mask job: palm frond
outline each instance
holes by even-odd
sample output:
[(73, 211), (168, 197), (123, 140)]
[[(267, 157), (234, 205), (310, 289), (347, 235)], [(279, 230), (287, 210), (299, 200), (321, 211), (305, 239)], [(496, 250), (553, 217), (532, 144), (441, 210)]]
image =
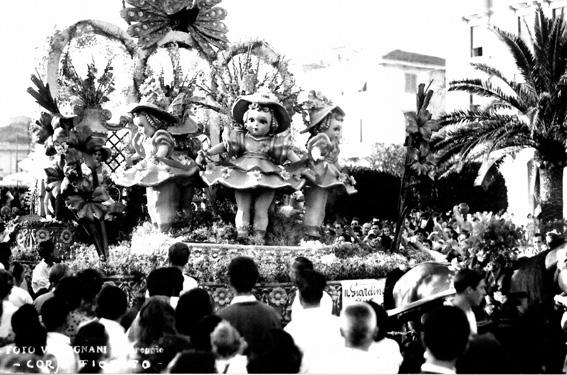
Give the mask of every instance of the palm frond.
[(59, 113), (59, 111), (56, 100), (52, 96), (49, 88), (49, 84), (44, 84), (37, 71), (36, 74), (32, 74), (31, 79), (36, 88), (30, 87), (26, 90), (36, 101), (38, 104), (53, 114)]
[(469, 93), (502, 101), (509, 102), (514, 107), (521, 111), (526, 108), (526, 103), (519, 101), (517, 96), (509, 95), (505, 93), (498, 87), (487, 81), (479, 79), (466, 79), (462, 80), (458, 80), (450, 82), (449, 87), (449, 91), (463, 91)]
[(517, 67), (524, 78), (528, 82), (533, 82), (532, 72), (534, 63), (534, 58), (530, 49), (520, 37), (508, 32), (493, 26), (492, 29), (497, 35), (506, 45), (512, 54), (514, 58)]

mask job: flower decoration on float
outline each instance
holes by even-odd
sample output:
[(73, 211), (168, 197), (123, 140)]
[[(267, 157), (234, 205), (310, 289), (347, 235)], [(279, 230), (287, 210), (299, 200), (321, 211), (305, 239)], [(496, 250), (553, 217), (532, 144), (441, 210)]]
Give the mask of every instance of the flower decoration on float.
[(222, 0), (126, 0), (130, 6), (121, 10), (121, 17), (130, 24), (127, 31), (130, 36), (137, 38), (140, 46), (146, 49), (176, 41), (180, 46), (188, 48), (195, 48), (207, 58), (211, 60), (216, 57), (216, 50), (226, 49), (228, 43), (226, 26), (222, 21), (227, 17), (227, 10), (217, 6)]

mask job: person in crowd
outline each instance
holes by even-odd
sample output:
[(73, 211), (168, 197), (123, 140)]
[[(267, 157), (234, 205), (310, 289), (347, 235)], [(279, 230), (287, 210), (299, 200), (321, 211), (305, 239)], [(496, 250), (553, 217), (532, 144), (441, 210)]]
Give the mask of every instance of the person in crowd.
[[(380, 243), (382, 247), (383, 248), (388, 251), (392, 249), (393, 241), (394, 239), (392, 235), (390, 226), (386, 223), (382, 229), (382, 233), (380, 237)], [(377, 229), (373, 224), (372, 229), (379, 231), (379, 227), (380, 226), (376, 225)]]
[[(153, 296), (142, 306), (139, 316), (139, 333), (134, 344), (137, 354), (138, 363), (142, 363), (145, 359), (150, 365), (148, 368), (142, 369), (146, 372), (156, 373), (161, 372), (174, 357), (177, 352), (190, 349), (191, 345), (189, 339), (179, 335), (175, 327), (175, 312), (166, 297), (162, 296)], [(157, 351), (151, 348), (161, 348)]]
[(33, 300), (30, 294), (24, 289), (20, 287), (22, 278), (22, 275), (24, 270), (22, 265), (17, 262), (12, 263), (11, 272), (14, 279), (14, 283), (10, 294), (8, 300), (15, 306), (19, 308), (25, 304), (32, 304)]
[(176, 328), (179, 333), (187, 336), (191, 336), (199, 321), (206, 316), (212, 314), (214, 310), (214, 302), (209, 294), (206, 290), (199, 288), (194, 288), (180, 296), (175, 312), (176, 320)]
[(98, 294), (101, 290), (103, 285), (103, 276), (99, 270), (93, 268), (89, 268), (78, 271), (76, 275), (81, 287), (81, 301), (79, 311), (83, 312), (87, 316), (92, 318), (96, 317), (96, 299)]
[(31, 304), (25, 304), (16, 310), (11, 318), (11, 324), (14, 334), (14, 342), (1, 348), (0, 349), (0, 355), (7, 355), (17, 351), (24, 352), (28, 352), (37, 355), (37, 358), (41, 358), (44, 356), (47, 336), (47, 332), (41, 323), (37, 312)]
[(244, 337), (248, 344), (247, 355), (254, 353), (260, 349), (260, 344), (263, 337), (270, 329), (281, 327), (281, 317), (273, 308), (257, 300), (251, 292), (259, 277), (259, 273), (258, 268), (254, 260), (248, 257), (239, 256), (231, 260), (228, 269), (229, 282), (236, 295), (229, 306), (225, 307), (218, 311), (218, 316), (230, 322)]
[(297, 345), (303, 353), (303, 361), (302, 368), (305, 369), (309, 368), (309, 359), (313, 357), (319, 357), (329, 353), (342, 345), (342, 338), (340, 334), (340, 325), (339, 318), (331, 314), (329, 310), (321, 307), (321, 302), (326, 281), (324, 275), (318, 272), (311, 270), (305, 270), (302, 275), (299, 281), (299, 299), (303, 309), (300, 313), (296, 313), (291, 320), (286, 326), (284, 330), (291, 335)]
[(288, 333), (281, 329), (271, 329), (266, 334), (260, 347), (261, 349), (250, 356), (247, 368), (249, 373), (299, 373), (302, 361), (302, 352), (295, 344), (293, 339)]
[(198, 321), (190, 337), (193, 349), (200, 351), (212, 351), (211, 334), (218, 325), (223, 319), (216, 315), (211, 314), (204, 317)]
[(386, 364), (382, 363), (376, 355), (369, 351), (377, 331), (375, 313), (369, 305), (362, 302), (347, 305), (341, 312), (340, 319), (340, 332), (343, 338), (343, 345), (333, 352), (327, 353), (321, 357), (313, 358), (310, 363), (307, 373), (388, 373)]
[(471, 334), (477, 334), (478, 330), (476, 317), (472, 308), (479, 306), (483, 301), (486, 294), (486, 284), (484, 278), (479, 272), (465, 268), (457, 272), (454, 279), (454, 286), (456, 294), (452, 300), (453, 305), (460, 308), (464, 312), (469, 324)]
[(108, 359), (108, 351), (100, 350), (101, 347), (108, 347), (109, 340), (109, 336), (106, 331), (104, 325), (96, 321), (90, 321), (79, 328), (73, 344), (77, 348), (79, 348), (78, 353), (80, 366), (79, 373), (101, 373), (104, 367), (103, 363)]
[(45, 293), (49, 288), (50, 284), (49, 279), (49, 271), (55, 262), (56, 261), (55, 254), (55, 245), (50, 239), (39, 243), (36, 249), (41, 260), (34, 268), (32, 272), (32, 290), (35, 296)]
[(51, 299), (54, 295), (54, 291), (60, 281), (65, 277), (72, 275), (71, 271), (67, 265), (63, 263), (58, 263), (53, 265), (49, 271), (48, 278), (50, 287), (49, 291), (38, 296), (37, 296), (33, 302), (33, 304), (39, 314), (41, 311), (41, 309), (46, 300)]
[(43, 304), (41, 312), (41, 320), (47, 331), (46, 349), (46, 353), (52, 355), (55, 360), (56, 373), (76, 373), (78, 370), (78, 357), (72, 347), (70, 338), (63, 333), (65, 328), (69, 312), (67, 303), (56, 296), (49, 299)]
[(361, 229), (362, 233), (362, 238), (365, 239), (371, 229), (372, 225), (370, 222), (366, 222), (362, 225)]
[(193, 278), (183, 273), (188, 262), (190, 254), (190, 249), (186, 244), (179, 242), (172, 244), (168, 251), (168, 259), (170, 267), (177, 267), (182, 271), (184, 280), (183, 283), (183, 288), (180, 294), (181, 295), (189, 291), (190, 290), (198, 287), (197, 281)]
[(210, 335), (212, 350), (216, 357), (216, 367), (217, 373), (238, 373), (242, 374), (247, 372), (247, 366), (248, 362), (247, 357), (243, 355), (243, 353), (247, 345), (245, 341), (234, 327), (231, 326), (229, 322), (223, 320), (218, 324)]
[[(292, 283), (298, 288), (296, 294), (292, 297), (291, 310), (291, 319), (298, 312), (304, 309), (304, 308), (300, 301), (300, 294), (299, 283), (302, 278), (303, 273), (308, 270), (313, 271), (314, 269), (313, 263), (305, 257), (300, 256), (295, 258), (291, 265), (289, 275)], [(333, 300), (327, 292), (323, 291), (323, 295), (320, 304), (320, 308), (329, 313), (332, 313), (333, 305)]]
[(374, 338), (374, 341), (368, 350), (377, 356), (381, 362), (387, 365), (387, 372), (393, 374), (398, 373), (401, 364), (403, 360), (401, 353), (399, 344), (394, 340), (388, 337), (387, 338), (388, 326), (387, 327), (388, 319), (388, 315), (384, 307), (372, 301), (367, 301), (368, 305), (372, 308), (376, 316), (377, 328), (377, 332)]
[(168, 373), (197, 373), (201, 374), (206, 373), (216, 373), (216, 359), (213, 353), (205, 351), (188, 350), (180, 353), (172, 360), (168, 367)]
[(14, 334), (11, 323), (12, 315), (16, 312), (17, 308), (8, 300), (13, 284), (13, 277), (11, 273), (5, 270), (0, 270), (0, 346), (10, 343), (14, 339)]
[(125, 330), (119, 322), (122, 315), (126, 312), (128, 304), (126, 293), (118, 287), (113, 285), (107, 285), (101, 289), (96, 298), (96, 314), (98, 318), (98, 322), (103, 326), (108, 336), (108, 346), (109, 352), (107, 357), (111, 360), (117, 360), (126, 361), (131, 352), (131, 346), (128, 340)]
[(423, 344), (425, 348), (425, 362), (421, 367), (421, 373), (453, 374), (456, 373), (456, 362), (458, 358), (464, 351), (467, 345), (470, 333), (470, 329), (468, 320), (462, 310), (454, 306), (440, 306), (427, 315), (424, 320), (422, 338)]
[(82, 286), (78, 277), (74, 276), (68, 276), (61, 279), (54, 290), (54, 297), (56, 297), (65, 304), (68, 311), (66, 322), (64, 326), (63, 333), (70, 338), (71, 342), (72, 342), (76, 334), (81, 323), (91, 320), (93, 316), (92, 315), (88, 315), (84, 312), (80, 310), (82, 295)]
[[(169, 302), (174, 310), (177, 306), (179, 295), (183, 287), (183, 276), (181, 271), (176, 267), (164, 267), (152, 270), (146, 279), (147, 290), (150, 298), (156, 296), (160, 296), (164, 298)], [(140, 314), (138, 313), (131, 324), (127, 332), (130, 342), (135, 342), (139, 334), (139, 322)]]

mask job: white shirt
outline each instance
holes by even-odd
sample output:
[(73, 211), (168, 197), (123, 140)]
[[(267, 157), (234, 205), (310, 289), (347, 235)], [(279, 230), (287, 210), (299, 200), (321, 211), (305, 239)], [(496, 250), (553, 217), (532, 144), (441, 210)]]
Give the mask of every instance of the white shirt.
[(387, 372), (393, 374), (398, 373), (401, 364), (403, 360), (398, 343), (394, 340), (389, 338), (384, 338), (377, 342), (372, 343), (369, 349), (369, 352), (376, 356), (387, 368)]
[[(323, 295), (320, 302), (320, 308), (324, 311), (330, 314), (332, 313), (333, 305), (333, 300), (327, 292), (323, 292)], [(300, 293), (298, 289), (291, 306), (291, 319), (293, 319), (295, 313), (304, 309), (300, 301)]]
[(42, 259), (35, 267), (32, 272), (32, 289), (34, 293), (37, 293), (40, 289), (45, 288), (49, 288), (50, 284), (49, 279), (49, 272), (50, 266)]
[(55, 365), (56, 369), (56, 373), (76, 373), (78, 370), (78, 356), (71, 346), (70, 339), (68, 336), (55, 332), (48, 332), (46, 343), (46, 353), (54, 356), (57, 362)]
[(336, 350), (344, 345), (344, 340), (340, 333), (340, 322), (338, 317), (331, 314), (320, 307), (304, 309), (296, 312), (291, 321), (286, 326), (284, 330), (291, 335), (295, 343), (303, 353), (302, 366), (302, 370), (307, 370), (310, 366), (310, 361), (314, 358), (323, 357), (327, 354)]
[(28, 292), (22, 288), (15, 286), (13, 286), (10, 294), (8, 297), (8, 301), (12, 303), (14, 306), (19, 307), (23, 306), (25, 304), (33, 304), (33, 300)]
[(183, 275), (184, 279), (183, 285), (183, 289), (180, 293), (180, 296), (185, 293), (189, 291), (198, 287), (198, 282), (193, 278), (189, 276), (185, 275)]
[(430, 363), (426, 362), (421, 366), (421, 372), (435, 373), (442, 374), (456, 374), (456, 369), (449, 369), (449, 368)]
[(348, 348), (344, 346), (336, 350), (327, 352), (326, 355), (313, 358), (308, 369), (306, 369), (306, 373), (319, 374), (323, 373), (358, 374), (384, 374), (389, 373), (387, 367), (372, 353), (360, 349)]
[(247, 374), (247, 368), (248, 360), (246, 356), (242, 355), (236, 355), (228, 359), (217, 359), (215, 363), (217, 373), (221, 374), (225, 373), (230, 374)]
[(104, 326), (109, 338), (108, 342), (109, 354), (109, 359), (127, 360), (129, 355), (132, 350), (132, 346), (131, 346), (125, 331), (123, 327), (119, 323), (115, 321), (103, 318), (97, 320)]
[(7, 300), (2, 300), (2, 309), (3, 307), (2, 315), (0, 319), (0, 338), (13, 338), (14, 333), (13, 332), (11, 321), (12, 315), (19, 309)]
[(253, 302), (257, 301), (257, 300), (254, 295), (250, 294), (251, 295), (241, 295), (233, 297), (232, 302), (231, 300), (231, 305), (233, 304), (242, 303)]

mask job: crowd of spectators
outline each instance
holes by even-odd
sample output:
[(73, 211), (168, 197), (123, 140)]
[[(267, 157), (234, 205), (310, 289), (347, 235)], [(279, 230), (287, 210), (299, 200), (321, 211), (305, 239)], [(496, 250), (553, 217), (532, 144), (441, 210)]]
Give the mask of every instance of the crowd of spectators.
[[(289, 265), (291, 278), (297, 289), (290, 322), (284, 326), (278, 311), (255, 298), (252, 291), (260, 276), (256, 263), (250, 257), (238, 256), (229, 263), (228, 276), (234, 296), (230, 304), (215, 311), (213, 298), (192, 278), (182, 272), (191, 252), (186, 245), (179, 243), (172, 245), (169, 251), (169, 266), (154, 269), (147, 277), (147, 297), (139, 311), (130, 306), (126, 293), (119, 287), (106, 280), (97, 269), (84, 269), (73, 274), (66, 265), (57, 261), (52, 243), (45, 241), (38, 248), (42, 260), (34, 267), (31, 282), (27, 283), (15, 276), (21, 264), (10, 262), (7, 268), (0, 271), (0, 345), (0, 372), (86, 373), (397, 373), (404, 359), (399, 344), (389, 336), (386, 309), (371, 301), (345, 305), (338, 316), (332, 315), (332, 301), (325, 291), (326, 279), (307, 258), (298, 257)], [(466, 313), (456, 305), (431, 312), (425, 320), (423, 370), (430, 371), (445, 366), (445, 370), (454, 370), (456, 358), (463, 352), (471, 330)], [(439, 322), (455, 320), (455, 324), (451, 330)]]

